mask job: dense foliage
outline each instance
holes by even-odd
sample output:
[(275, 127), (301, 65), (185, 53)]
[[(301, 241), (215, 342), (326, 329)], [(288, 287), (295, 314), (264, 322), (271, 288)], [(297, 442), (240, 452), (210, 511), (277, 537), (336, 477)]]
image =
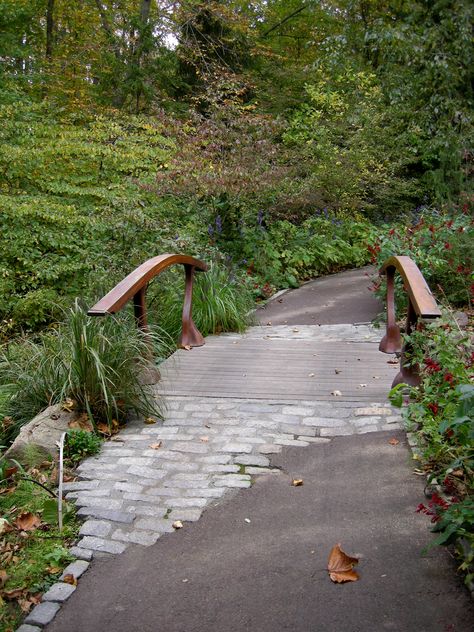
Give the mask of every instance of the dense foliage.
[[(467, 571), (466, 582), (470, 586), (474, 579), (474, 515), (473, 508), (474, 486), (474, 353), (472, 330), (461, 331), (449, 314), (445, 317), (411, 334), (410, 339), (413, 346), (410, 362), (418, 365), (422, 380), (419, 387), (411, 389), (409, 403), (403, 410), (408, 429), (416, 434), (422, 455), (423, 468), (428, 473), (434, 492), (428, 505), (420, 504), (418, 511), (431, 516), (435, 532), (440, 533), (433, 544), (456, 544), (462, 561), (462, 568)], [(400, 404), (404, 384), (394, 389), (392, 396)]]

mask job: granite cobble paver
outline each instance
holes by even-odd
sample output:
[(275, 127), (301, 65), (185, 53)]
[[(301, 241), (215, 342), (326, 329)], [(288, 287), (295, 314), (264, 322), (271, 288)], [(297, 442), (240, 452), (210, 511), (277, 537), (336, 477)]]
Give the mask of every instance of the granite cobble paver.
[(61, 603), (68, 599), (72, 593), (76, 590), (76, 586), (71, 584), (62, 582), (58, 582), (51, 587), (42, 597), (42, 602), (57, 602)]
[(60, 603), (50, 602), (43, 602), (36, 606), (28, 615), (25, 619), (25, 624), (36, 625), (42, 627), (48, 624), (54, 617), (58, 611), (60, 607)]

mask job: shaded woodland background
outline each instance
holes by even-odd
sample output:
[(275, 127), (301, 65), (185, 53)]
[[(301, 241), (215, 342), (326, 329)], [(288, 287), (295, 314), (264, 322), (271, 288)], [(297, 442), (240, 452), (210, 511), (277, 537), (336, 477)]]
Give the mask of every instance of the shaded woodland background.
[(472, 202), (473, 90), (472, 2), (464, 1), (343, 0), (323, 2), (296, 0), (249, 2), (228, 1), (76, 0), (0, 0), (0, 313), (2, 337), (47, 325), (78, 295), (90, 301), (145, 258), (159, 252), (181, 250), (220, 261), (242, 273), (255, 296), (267, 296), (274, 288), (297, 284), (301, 279), (369, 260), (367, 245), (377, 225), (402, 221), (408, 224), (427, 210), (461, 209)]

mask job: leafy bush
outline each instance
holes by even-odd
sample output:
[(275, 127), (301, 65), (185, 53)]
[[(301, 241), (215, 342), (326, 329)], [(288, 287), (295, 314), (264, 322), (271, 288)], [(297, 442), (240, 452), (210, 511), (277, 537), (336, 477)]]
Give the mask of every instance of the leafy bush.
[[(434, 495), (428, 506), (421, 504), (417, 510), (431, 516), (435, 525), (433, 530), (440, 533), (434, 544), (449, 544), (468, 536), (467, 543), (459, 544), (465, 551), (464, 571), (474, 559), (474, 514), (472, 507), (474, 496), (474, 404), (474, 345), (469, 333), (462, 333), (452, 320), (446, 317), (427, 325), (424, 329), (413, 332), (409, 337), (413, 350), (409, 359), (412, 364), (418, 365), (421, 376), (421, 386), (410, 389), (410, 399), (403, 411), (407, 426), (417, 436), (424, 466), (432, 483), (440, 486), (443, 491), (443, 497)], [(405, 385), (400, 385), (393, 390), (392, 395), (394, 403)]]
[[(10, 385), (8, 401), (4, 402), (3, 409), (14, 423), (5, 428), (3, 442), (13, 439), (20, 426), (49, 405), (71, 398), (79, 410), (86, 412), (95, 423), (123, 419), (127, 410), (133, 410), (139, 415), (159, 414), (152, 392), (140, 382), (140, 373), (148, 365), (150, 354), (149, 341), (128, 319), (109, 317), (101, 319), (90, 318), (76, 301), (75, 307), (69, 310), (66, 322), (42, 334), (37, 342), (29, 339), (5, 345), (0, 361), (0, 376), (2, 383)], [(149, 334), (159, 353), (167, 346), (157, 334)]]
[[(359, 219), (330, 217), (327, 211), (317, 213), (299, 225), (282, 220), (265, 225), (265, 214), (260, 214), (257, 218), (256, 225), (242, 228), (242, 236), (239, 249), (250, 274), (256, 277), (256, 285), (257, 295), (261, 294), (261, 286), (266, 284), (270, 293), (272, 287), (297, 287), (300, 281), (350, 267), (359, 267), (367, 263), (368, 257), (366, 242), (375, 229), (369, 222)], [(227, 247), (236, 257), (240, 254), (232, 249), (232, 244), (222, 244), (222, 248)]]
[(74, 429), (67, 432), (66, 451), (67, 457), (74, 462), (78, 462), (87, 456), (91, 456), (96, 454), (100, 451), (101, 443), (102, 443), (100, 437), (93, 433), (84, 430)]
[[(368, 245), (372, 261), (379, 266), (388, 258), (395, 255), (406, 255), (411, 257), (421, 270), (430, 288), (439, 300), (446, 300), (452, 305), (469, 305), (474, 296), (474, 249), (472, 245), (474, 241), (474, 222), (467, 202), (461, 212), (447, 213), (423, 211), (413, 224), (386, 227), (377, 234), (371, 233), (375, 238)], [(398, 296), (399, 305), (404, 299), (399, 291)], [(398, 278), (398, 286), (401, 290), (401, 282)]]

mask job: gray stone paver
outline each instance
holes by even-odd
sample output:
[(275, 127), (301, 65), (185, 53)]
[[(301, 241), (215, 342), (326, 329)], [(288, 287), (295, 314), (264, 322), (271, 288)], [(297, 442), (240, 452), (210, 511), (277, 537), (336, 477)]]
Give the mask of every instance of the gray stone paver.
[[(174, 531), (172, 524), (174, 520), (191, 521), (198, 520), (204, 510), (230, 491), (250, 487), (254, 476), (281, 473), (272, 467), (270, 457), (288, 446), (294, 448), (327, 443), (335, 436), (352, 435), (401, 427), (401, 421), (397, 411), (385, 402), (288, 400), (211, 397), (169, 396), (166, 401), (165, 419), (152, 425), (144, 424), (142, 420), (132, 419), (121, 433), (105, 445), (99, 455), (84, 461), (78, 469), (80, 480), (65, 485), (66, 496), (80, 507), (78, 514), (87, 519), (80, 532), (81, 539), (72, 551), (85, 564), (97, 553), (120, 553), (130, 544), (152, 545), (162, 534)], [(367, 342), (376, 342), (381, 334), (369, 326), (333, 325), (318, 327), (254, 327), (242, 335), (252, 338), (312, 339)]]
[(43, 602), (36, 606), (28, 615), (25, 619), (25, 624), (37, 625), (42, 627), (48, 624), (54, 617), (58, 611), (60, 607), (60, 603), (50, 602)]
[(68, 599), (71, 594), (76, 590), (76, 586), (71, 584), (62, 582), (58, 582), (51, 587), (42, 597), (42, 602), (57, 602), (61, 603)]

